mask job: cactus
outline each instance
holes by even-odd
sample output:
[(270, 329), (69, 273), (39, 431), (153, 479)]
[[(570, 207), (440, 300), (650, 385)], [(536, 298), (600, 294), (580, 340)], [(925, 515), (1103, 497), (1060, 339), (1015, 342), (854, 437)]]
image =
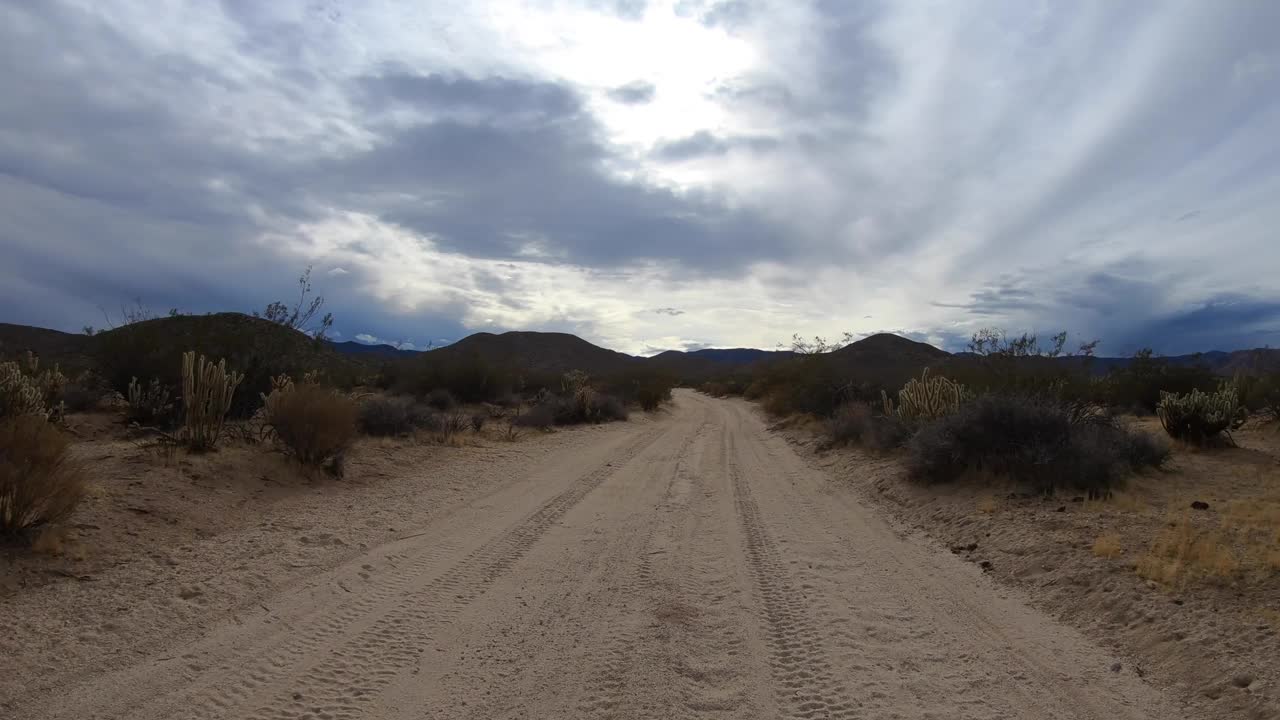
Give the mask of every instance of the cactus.
[(127, 397), (128, 407), (127, 415), (130, 420), (138, 422), (153, 422), (166, 419), (172, 407), (170, 388), (161, 383), (159, 379), (153, 378), (149, 384), (145, 385), (139, 383), (137, 378), (133, 377), (129, 385)]
[(230, 407), (235, 390), (244, 376), (235, 372), (227, 372), (225, 359), (215, 365), (193, 351), (183, 354), (183, 379), (184, 441), (192, 450), (208, 450), (215, 446), (222, 433), (226, 414)]
[(19, 364), (14, 362), (0, 363), (0, 418), (9, 418), (25, 415), (34, 415), (47, 419), (51, 413), (45, 403), (44, 394), (36, 381), (24, 374)]
[(1238, 392), (1233, 383), (1223, 383), (1216, 392), (1207, 393), (1197, 389), (1186, 395), (1161, 391), (1157, 414), (1166, 432), (1173, 438), (1204, 444), (1214, 441), (1221, 435), (1242, 426), (1247, 419), (1247, 410), (1240, 405)]
[(940, 376), (930, 377), (929, 369), (925, 368), (920, 378), (908, 381), (898, 393), (898, 402), (896, 407), (885, 391), (881, 391), (883, 409), (886, 416), (895, 416), (906, 422), (913, 423), (936, 419), (956, 412), (963, 403), (972, 398), (972, 394), (961, 384)]

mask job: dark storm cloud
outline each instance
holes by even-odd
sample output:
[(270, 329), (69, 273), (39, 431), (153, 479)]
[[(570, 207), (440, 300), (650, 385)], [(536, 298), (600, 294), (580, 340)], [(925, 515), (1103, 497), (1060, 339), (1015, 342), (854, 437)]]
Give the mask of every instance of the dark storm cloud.
[[(443, 119), (385, 131), (379, 145), (368, 152), (322, 161), (309, 169), (307, 181), (350, 206), (360, 206), (388, 220), (437, 238), (438, 246), (482, 258), (516, 257), (532, 237), (542, 239), (546, 254), (586, 266), (606, 267), (639, 260), (679, 259), (690, 272), (726, 273), (762, 257), (784, 257), (788, 252), (774, 227), (750, 211), (729, 209), (711, 193), (681, 192), (621, 182), (605, 171), (614, 151), (602, 140), (602, 130), (573, 95), (556, 86), (503, 80), (499, 83), (454, 78), (447, 81), (397, 75), (389, 82), (372, 78), (362, 82), (403, 103), (429, 96), (440, 109), (467, 108), (473, 112), (467, 121)], [(511, 95), (527, 97), (522, 107), (536, 112), (509, 113)]]
[(622, 104), (635, 105), (649, 103), (655, 98), (656, 88), (653, 84), (642, 81), (636, 81), (615, 88), (607, 93), (611, 99)]

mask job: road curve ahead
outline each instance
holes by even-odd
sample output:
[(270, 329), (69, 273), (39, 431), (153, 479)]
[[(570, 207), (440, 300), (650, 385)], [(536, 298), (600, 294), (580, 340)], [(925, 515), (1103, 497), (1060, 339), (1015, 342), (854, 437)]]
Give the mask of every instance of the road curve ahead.
[(900, 537), (846, 489), (810, 467), (767, 429), (749, 405), (678, 390), (673, 409), (657, 422), (630, 423), (593, 436), (593, 444), (555, 455), (406, 539), (382, 547), (264, 602), (261, 614), (226, 622), (153, 657), (129, 658), (49, 697), (27, 698), (20, 717), (238, 720), (475, 718), (757, 718), (1122, 719), (1183, 717), (1166, 698), (1131, 675), (1109, 672), (1113, 659), (1077, 634), (997, 590), (976, 568), (917, 540)]

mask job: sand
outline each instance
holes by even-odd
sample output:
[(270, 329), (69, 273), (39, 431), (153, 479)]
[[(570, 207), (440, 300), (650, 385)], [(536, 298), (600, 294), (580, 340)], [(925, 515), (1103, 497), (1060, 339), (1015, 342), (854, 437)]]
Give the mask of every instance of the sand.
[[(47, 718), (964, 718), (1181, 718), (1189, 710), (1133, 673), (1111, 671), (1119, 658), (997, 584), (978, 567), (916, 535), (900, 533), (854, 491), (802, 457), (746, 404), (678, 391), (674, 407), (655, 419), (562, 433), (500, 448), (461, 448), (362, 487), (345, 488), (331, 503), (313, 493), (278, 506), (306, 537), (340, 539), (344, 545), (311, 555), (312, 568), (284, 568), (278, 552), (244, 553), (252, 540), (285, 544), (282, 536), (251, 524), (192, 544), (190, 560), (221, 572), (202, 581), (223, 588), (203, 612), (129, 613), (133, 602), (183, 601), (186, 564), (146, 575), (140, 562), (103, 569), (95, 582), (65, 581), (17, 592), (4, 600), (5, 630), (15, 633), (0, 665), (0, 705), (6, 717)], [(122, 628), (104, 634), (99, 617), (80, 619), (85, 604), (122, 607)], [(376, 512), (395, 512), (400, 527), (393, 537), (357, 531)]]

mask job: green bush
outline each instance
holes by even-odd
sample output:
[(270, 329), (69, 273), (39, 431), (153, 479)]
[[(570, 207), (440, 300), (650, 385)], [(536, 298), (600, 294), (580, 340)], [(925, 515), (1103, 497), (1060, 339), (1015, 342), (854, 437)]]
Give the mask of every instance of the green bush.
[(1156, 410), (1164, 429), (1173, 438), (1198, 444), (1211, 444), (1230, 439), (1229, 432), (1242, 426), (1247, 419), (1247, 410), (1240, 405), (1237, 391), (1231, 383), (1225, 383), (1218, 390), (1208, 393), (1196, 389), (1184, 395), (1163, 391)]
[(986, 395), (964, 405), (958, 412), (926, 425), (908, 442), (908, 467), (912, 477), (927, 483), (952, 482), (970, 471), (982, 471), (1034, 487), (1044, 493), (1067, 488), (1103, 495), (1137, 465), (1161, 463), (1168, 453), (1150, 452), (1151, 444), (1105, 418), (1092, 413), (1082, 413), (1053, 399), (1010, 395)]

